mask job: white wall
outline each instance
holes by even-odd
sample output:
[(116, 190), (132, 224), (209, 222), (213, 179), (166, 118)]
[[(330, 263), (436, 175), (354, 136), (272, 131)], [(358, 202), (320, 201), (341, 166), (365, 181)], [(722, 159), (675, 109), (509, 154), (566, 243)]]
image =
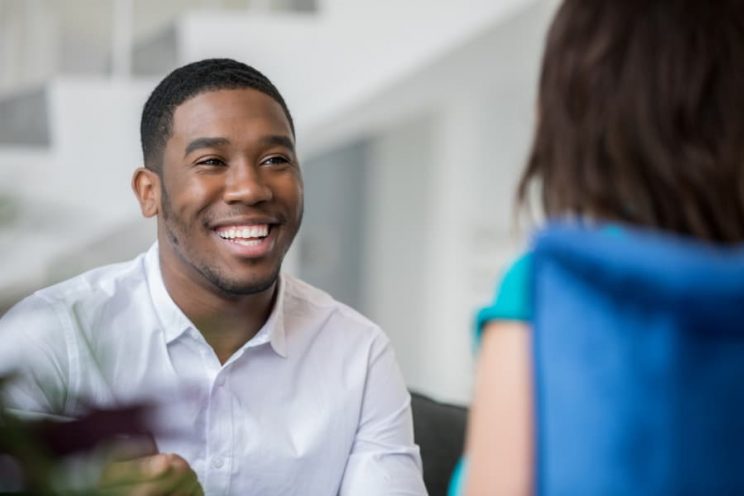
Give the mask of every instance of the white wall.
[(432, 338), (425, 322), (427, 296), (426, 287), (427, 259), (432, 179), (430, 170), (433, 162), (433, 133), (431, 116), (423, 115), (391, 126), (371, 140), (367, 174), (368, 180), (366, 233), (367, 249), (363, 288), (365, 306), (371, 318), (378, 322), (390, 337), (397, 354), (406, 382), (416, 390), (431, 390), (426, 364), (429, 358), (420, 344)]
[(480, 94), (464, 94), (454, 97), (435, 114), (424, 114), (389, 127), (372, 141), (369, 168), (366, 294), (368, 314), (383, 326), (393, 342), (407, 383), (413, 388), (443, 400), (467, 404), (470, 398), (473, 366), (472, 323), (475, 310), (490, 298), (497, 275), (522, 247), (523, 238), (511, 229), (513, 187), (522, 164), (532, 123), (527, 110), (531, 105), (530, 92), (521, 87), (514, 89), (509, 105)]
[(525, 233), (517, 230), (513, 222), (515, 186), (529, 147), (534, 120), (534, 102), (543, 33), (553, 8), (548, 4), (536, 4), (508, 21), (455, 49), (442, 58), (309, 133), (312, 143), (343, 142), (365, 136), (372, 138), (373, 159), (370, 164), (369, 209), (367, 303), (371, 317), (381, 323), (393, 341), (408, 385), (438, 398), (463, 403), (470, 401), (473, 359), (471, 338), (473, 317), (477, 308), (489, 300), (499, 273), (524, 246)]
[[(531, 0), (472, 0), (404, 1), (330, 0), (323, 3), (319, 15), (294, 14), (278, 15), (236, 14), (228, 16), (218, 13), (201, 12), (188, 15), (178, 27), (184, 62), (209, 57), (234, 57), (255, 66), (270, 77), (282, 92), (294, 114), (300, 135), (353, 108), (409, 75), (413, 74), (484, 30), (493, 29), (500, 21), (530, 4)], [(206, 33), (219, 33), (219, 36), (205, 36)]]

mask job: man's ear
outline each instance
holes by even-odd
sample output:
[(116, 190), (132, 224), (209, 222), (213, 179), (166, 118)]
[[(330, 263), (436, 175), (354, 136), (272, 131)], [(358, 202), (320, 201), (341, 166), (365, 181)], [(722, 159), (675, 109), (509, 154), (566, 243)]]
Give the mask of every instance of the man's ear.
[(160, 214), (161, 198), (161, 187), (159, 175), (155, 172), (144, 167), (140, 167), (135, 170), (132, 180), (132, 188), (138, 200), (142, 214), (146, 217), (152, 217)]

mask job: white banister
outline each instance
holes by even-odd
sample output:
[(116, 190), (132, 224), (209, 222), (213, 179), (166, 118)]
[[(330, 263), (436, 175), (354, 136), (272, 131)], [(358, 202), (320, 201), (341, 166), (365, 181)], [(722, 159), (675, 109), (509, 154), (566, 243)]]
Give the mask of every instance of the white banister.
[(128, 79), (131, 74), (133, 39), (133, 0), (113, 0), (113, 22), (112, 45), (112, 76), (117, 79)]

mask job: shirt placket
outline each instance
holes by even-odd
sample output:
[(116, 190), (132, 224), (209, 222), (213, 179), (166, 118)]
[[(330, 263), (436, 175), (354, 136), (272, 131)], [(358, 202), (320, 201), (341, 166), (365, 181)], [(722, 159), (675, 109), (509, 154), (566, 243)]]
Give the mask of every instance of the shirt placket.
[(229, 366), (221, 367), (214, 354), (203, 351), (203, 356), (209, 380), (209, 393), (207, 407), (207, 433), (205, 494), (224, 495), (229, 494), (230, 486), (230, 480), (234, 458), (234, 428), (233, 399), (229, 389), (228, 374)]

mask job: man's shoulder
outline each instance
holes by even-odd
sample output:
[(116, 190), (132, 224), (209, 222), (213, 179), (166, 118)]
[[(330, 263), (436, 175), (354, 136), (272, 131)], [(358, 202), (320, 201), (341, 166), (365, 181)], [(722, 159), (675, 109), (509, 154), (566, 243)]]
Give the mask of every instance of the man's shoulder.
[[(110, 326), (101, 323), (116, 320), (121, 314), (133, 308), (131, 302), (138, 292), (147, 291), (141, 256), (132, 261), (100, 267), (40, 290), (25, 298), (8, 310), (0, 319), (0, 347), (5, 353), (0, 353), (0, 369), (33, 364), (38, 365), (38, 360), (50, 360), (59, 359), (61, 363), (67, 363), (80, 352), (74, 344), (82, 334), (86, 341), (94, 335), (103, 335)], [(135, 318), (142, 312), (134, 312)]]
[(56, 311), (65, 311), (75, 308), (90, 311), (101, 306), (106, 302), (144, 289), (146, 282), (143, 254), (129, 261), (111, 264), (95, 268), (68, 279), (38, 290), (18, 303), (9, 313), (26, 310), (31, 311), (37, 310), (41, 307), (47, 307)]
[(301, 313), (304, 318), (319, 318), (336, 327), (341, 327), (346, 331), (353, 330), (375, 335), (384, 335), (382, 331), (378, 325), (355, 309), (337, 300), (327, 292), (289, 274), (283, 274), (282, 276), (285, 287), (285, 308), (288, 313), (297, 315)]
[(146, 283), (144, 260), (144, 253), (131, 260), (97, 267), (70, 278), (37, 291), (32, 295), (50, 302), (69, 303), (74, 303), (90, 298), (97, 299), (111, 297), (122, 291), (126, 291)]

